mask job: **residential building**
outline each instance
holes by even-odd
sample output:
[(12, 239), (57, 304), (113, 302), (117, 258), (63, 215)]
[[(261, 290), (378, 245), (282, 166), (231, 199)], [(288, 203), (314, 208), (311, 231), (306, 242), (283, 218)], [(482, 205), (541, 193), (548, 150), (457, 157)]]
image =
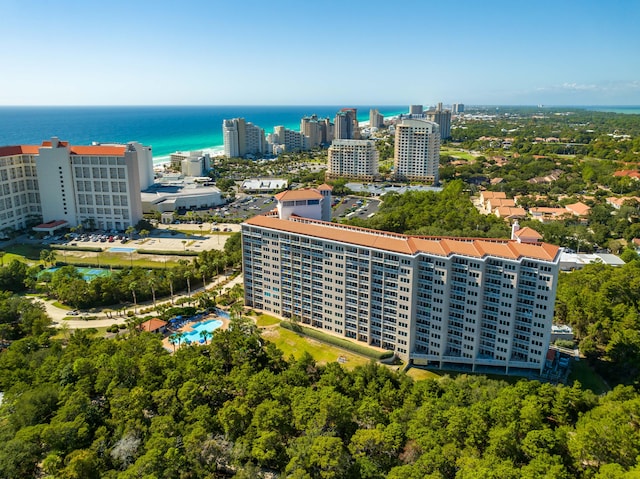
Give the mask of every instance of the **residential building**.
[(323, 143), (323, 138), (322, 129), (323, 123), (315, 114), (309, 117), (303, 117), (301, 120), (300, 129), (300, 133), (305, 136), (307, 148), (311, 149), (320, 147)]
[(292, 152), (308, 150), (307, 140), (303, 133), (288, 129), (283, 126), (276, 126), (272, 134), (268, 135), (267, 140), (271, 154), (276, 155), (283, 152)]
[(369, 124), (370, 128), (380, 128), (384, 127), (384, 116), (376, 109), (371, 109), (370, 112), (369, 120)]
[(326, 174), (327, 179), (341, 178), (354, 179), (365, 181), (373, 181), (378, 175), (378, 162), (379, 154), (374, 141), (370, 140), (334, 140), (328, 151), (328, 166)]
[(223, 120), (223, 133), (224, 153), (226, 157), (243, 157), (250, 155), (263, 154), (266, 150), (265, 134), (263, 129), (254, 125), (243, 118), (233, 118), (235, 119)]
[(422, 116), (424, 112), (423, 105), (410, 105), (409, 110), (409, 115), (415, 115)]
[[(180, 172), (185, 176), (199, 177), (205, 174), (209, 171), (211, 164), (210, 154), (199, 151), (192, 151), (182, 152), (178, 151), (171, 154), (170, 157), (170, 164), (172, 169)], [(147, 188), (152, 185), (147, 185), (143, 190)]]
[(441, 139), (445, 139), (450, 138), (451, 134), (451, 111), (442, 109), (442, 103), (438, 103), (438, 105), (435, 110), (429, 110), (425, 112), (424, 117), (428, 120), (436, 123), (440, 126), (440, 131)]
[(417, 119), (405, 119), (395, 127), (395, 152), (394, 156), (395, 174), (396, 178), (437, 183), (439, 178), (438, 173), (440, 145), (440, 133), (439, 126), (433, 122)]
[(292, 191), (277, 200), (290, 203), (287, 217), (279, 207), (277, 213), (253, 217), (242, 224), (243, 265), (246, 305), (285, 317), (296, 317), (302, 323), (335, 335), (393, 351), (402, 359), (416, 364), (481, 372), (535, 374), (542, 372), (549, 345), (558, 272), (559, 248), (549, 244), (503, 239), (417, 237), (356, 227), (312, 219), (304, 216), (319, 216), (306, 201), (298, 210), (297, 202), (311, 197), (310, 192)]
[(359, 124), (357, 118), (357, 109), (351, 108), (344, 108), (338, 112), (335, 119), (334, 135), (334, 139), (359, 139)]
[(0, 148), (0, 238), (9, 231), (21, 230), (39, 223), (42, 219), (42, 212), (36, 164), (36, 159), (38, 155), (38, 146), (7, 146)]
[(49, 223), (55, 222), (57, 227), (86, 225), (102, 229), (123, 229), (138, 222), (142, 217), (140, 176), (152, 171), (151, 148), (134, 142), (123, 145), (110, 145), (73, 146), (54, 137), (49, 141), (45, 141), (39, 146), (10, 146), (0, 148), (0, 230), (11, 229), (17, 230), (26, 228), (43, 220)]
[(452, 106), (452, 113), (455, 114), (459, 114), (464, 113), (464, 104), (460, 103), (454, 103)]

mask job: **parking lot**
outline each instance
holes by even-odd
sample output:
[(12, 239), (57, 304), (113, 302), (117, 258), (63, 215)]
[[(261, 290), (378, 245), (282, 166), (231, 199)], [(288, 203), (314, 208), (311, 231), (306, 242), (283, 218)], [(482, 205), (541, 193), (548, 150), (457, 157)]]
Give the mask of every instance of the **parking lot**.
[(354, 196), (346, 196), (335, 205), (333, 215), (333, 219), (349, 219), (355, 217), (365, 219), (374, 215), (378, 210), (381, 204), (380, 200), (367, 198), (362, 198)]

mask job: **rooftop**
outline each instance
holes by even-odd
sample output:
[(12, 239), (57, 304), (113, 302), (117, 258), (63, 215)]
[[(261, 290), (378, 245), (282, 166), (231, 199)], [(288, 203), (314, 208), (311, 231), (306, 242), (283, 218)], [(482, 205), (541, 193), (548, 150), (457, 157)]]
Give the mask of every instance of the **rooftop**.
[(445, 257), (454, 254), (480, 258), (488, 255), (515, 260), (524, 257), (546, 261), (555, 261), (560, 250), (557, 246), (545, 243), (528, 244), (506, 239), (436, 237), (412, 236), (326, 222), (304, 218), (293, 217), (289, 220), (259, 215), (249, 219), (245, 224), (335, 241), (411, 255), (422, 252)]

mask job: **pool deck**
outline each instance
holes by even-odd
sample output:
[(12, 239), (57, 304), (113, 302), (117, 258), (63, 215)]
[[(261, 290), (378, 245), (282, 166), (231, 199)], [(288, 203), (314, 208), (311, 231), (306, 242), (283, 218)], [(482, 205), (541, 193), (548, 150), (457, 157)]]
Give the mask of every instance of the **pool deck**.
[[(172, 332), (193, 332), (193, 326), (206, 321), (216, 319), (221, 321), (222, 325), (217, 329), (226, 330), (229, 326), (229, 319), (224, 318), (215, 314), (210, 314), (205, 316), (198, 321), (193, 322), (186, 324), (177, 330)], [(162, 340), (164, 348), (171, 352), (174, 352), (174, 346), (169, 342), (169, 338), (172, 333)], [(185, 345), (185, 343), (181, 343), (180, 346), (176, 345), (176, 349)]]

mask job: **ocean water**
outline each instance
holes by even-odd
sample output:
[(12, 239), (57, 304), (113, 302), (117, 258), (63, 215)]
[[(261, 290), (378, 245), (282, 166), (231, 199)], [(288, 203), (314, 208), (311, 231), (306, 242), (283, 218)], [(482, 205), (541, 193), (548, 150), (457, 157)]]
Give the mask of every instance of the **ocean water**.
[(589, 106), (585, 107), (581, 107), (587, 110), (592, 111), (608, 112), (624, 114), (640, 114), (640, 106)]
[[(210, 148), (220, 150), (223, 144), (222, 131), (222, 119), (242, 117), (265, 130), (267, 134), (273, 131), (274, 126), (280, 125), (299, 131), (300, 118), (313, 114), (321, 118), (327, 117), (334, 118), (337, 111), (345, 106), (129, 106), (103, 107), (0, 107), (0, 146), (26, 144), (37, 145), (53, 136), (77, 145), (86, 145), (92, 142), (121, 142), (136, 141), (153, 147), (154, 162), (164, 161), (173, 152)], [(358, 120), (367, 121), (370, 108), (377, 108), (384, 116), (394, 116), (408, 111), (408, 106), (352, 106), (358, 109)]]

